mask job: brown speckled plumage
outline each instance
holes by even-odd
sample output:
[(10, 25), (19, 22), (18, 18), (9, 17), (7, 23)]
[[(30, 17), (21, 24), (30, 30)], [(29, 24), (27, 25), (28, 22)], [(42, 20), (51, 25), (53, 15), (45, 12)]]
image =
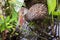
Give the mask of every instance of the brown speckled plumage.
[(44, 19), (46, 17), (47, 13), (47, 8), (45, 4), (40, 3), (38, 4), (33, 5), (30, 9), (29, 9), (27, 14), (26, 15), (26, 19), (31, 21), (32, 20)]

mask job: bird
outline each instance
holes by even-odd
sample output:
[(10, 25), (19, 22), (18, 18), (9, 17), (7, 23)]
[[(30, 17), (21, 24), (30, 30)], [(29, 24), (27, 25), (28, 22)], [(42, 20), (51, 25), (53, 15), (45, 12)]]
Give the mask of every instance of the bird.
[[(31, 28), (29, 25), (29, 22), (33, 21), (32, 22), (34, 21), (43, 20), (46, 18), (47, 14), (47, 8), (45, 4), (39, 3), (40, 4), (35, 4), (33, 5), (28, 9), (24, 7), (21, 8), (18, 13), (19, 13), (19, 17), (18, 20), (20, 27), (21, 30), (20, 30), (25, 37), (26, 37), (31, 34), (29, 34), (32, 30), (31, 29), (35, 30), (33, 29), (35, 28)], [(25, 31), (27, 32), (24, 32)], [(34, 33), (34, 35), (35, 35), (35, 34)]]
[[(31, 22), (32, 20), (32, 22), (36, 21), (40, 23), (41, 19), (43, 21), (47, 16), (47, 12), (48, 14), (47, 9), (47, 8), (45, 4), (39, 3), (40, 4), (35, 4), (31, 7), (28, 9), (24, 7), (21, 8), (18, 13), (19, 13), (18, 24), (20, 25), (20, 29), (23, 29), (21, 28), (25, 29), (27, 28), (29, 24), (29, 22)], [(27, 29), (28, 30), (30, 28)], [(19, 27), (18, 26), (18, 28), (19, 28)]]
[(48, 13), (47, 6), (46, 5), (42, 3), (37, 3), (39, 4), (35, 4), (33, 5), (28, 9), (24, 7), (22, 7), (19, 11), (19, 22), (20, 26), (24, 25), (25, 24), (29, 21), (36, 21), (40, 20), (40, 21), (45, 19), (46, 18)]

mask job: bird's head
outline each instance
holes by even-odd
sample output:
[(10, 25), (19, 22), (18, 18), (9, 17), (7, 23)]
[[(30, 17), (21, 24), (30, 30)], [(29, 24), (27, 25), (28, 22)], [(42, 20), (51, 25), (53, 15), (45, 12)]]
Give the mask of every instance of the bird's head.
[(24, 15), (25, 16), (27, 14), (28, 10), (27, 8), (22, 7), (19, 11), (19, 23), (21, 27), (24, 23), (25, 21)]

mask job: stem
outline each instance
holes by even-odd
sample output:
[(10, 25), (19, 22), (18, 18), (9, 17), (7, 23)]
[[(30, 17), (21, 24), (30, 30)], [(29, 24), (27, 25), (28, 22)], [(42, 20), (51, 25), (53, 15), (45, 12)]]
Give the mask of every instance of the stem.
[(53, 13), (52, 11), (52, 25), (50, 26), (54, 26), (54, 22)]
[(52, 34), (55, 35), (54, 28), (54, 22), (53, 13), (55, 12), (52, 12), (52, 21), (51, 25), (52, 29)]

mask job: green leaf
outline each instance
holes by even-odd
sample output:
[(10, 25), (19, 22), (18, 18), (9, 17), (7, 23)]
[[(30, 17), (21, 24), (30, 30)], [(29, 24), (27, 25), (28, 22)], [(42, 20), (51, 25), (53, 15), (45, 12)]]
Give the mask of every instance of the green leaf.
[(6, 29), (4, 23), (0, 28), (1, 33), (2, 32)]
[(2, 20), (0, 20), (0, 24), (4, 23), (4, 21)]
[(15, 18), (17, 17), (17, 13), (13, 7), (12, 12), (12, 17)]
[(4, 21), (4, 16), (2, 15), (0, 15), (0, 20)]
[(9, 22), (10, 18), (10, 16), (7, 16), (6, 21), (7, 22)]
[(29, 21), (29, 26), (33, 26), (37, 24), (36, 23), (31, 21), (30, 23)]
[(13, 21), (17, 22), (18, 14), (14, 9), (13, 7), (12, 12), (12, 17), (9, 22), (13, 22)]
[(7, 26), (11, 23), (6, 23), (6, 27)]
[(14, 21), (16, 19), (10, 19), (9, 23)]
[(8, 29), (12, 28), (12, 26), (7, 26), (7, 30)]
[(54, 13), (53, 11), (53, 15), (57, 16), (60, 15), (60, 12), (59, 11), (55, 11)]
[(49, 14), (50, 16), (51, 12), (53, 12), (55, 10), (56, 6), (56, 0), (47, 0), (47, 2)]

